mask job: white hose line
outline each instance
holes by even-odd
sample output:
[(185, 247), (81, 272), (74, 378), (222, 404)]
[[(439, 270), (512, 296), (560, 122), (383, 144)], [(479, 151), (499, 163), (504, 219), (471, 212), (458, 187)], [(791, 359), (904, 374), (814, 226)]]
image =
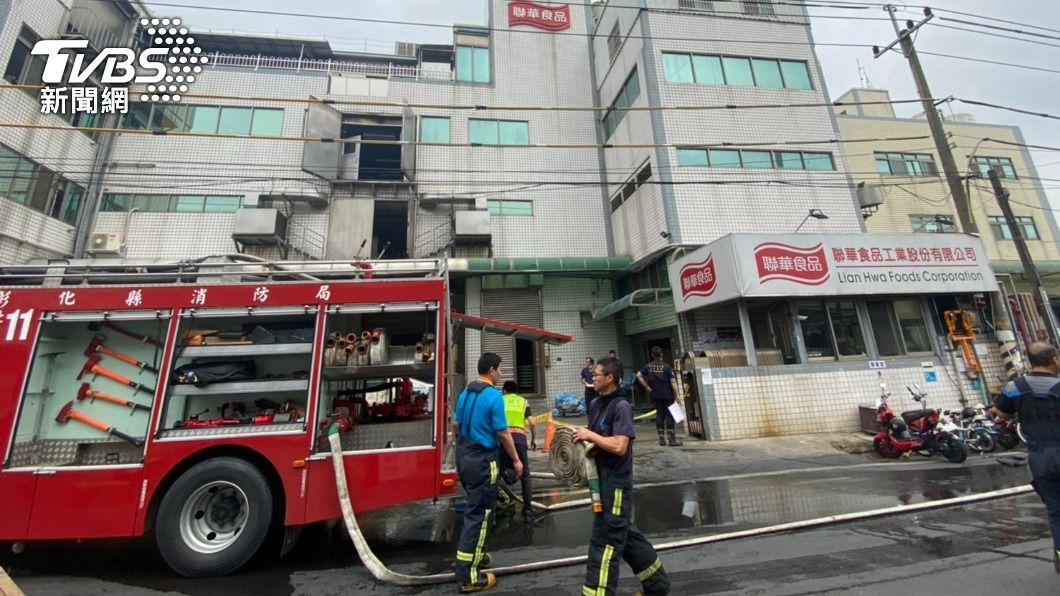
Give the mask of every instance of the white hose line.
[[(974, 495), (921, 503), (832, 516), (715, 535), (691, 538), (655, 545), (657, 552), (724, 541), (835, 524), (844, 522), (959, 505), (1024, 494), (1033, 491), (1029, 484), (1023, 486)], [(357, 523), (350, 499), (346, 478), (339, 432), (329, 432), (329, 439), (339, 501), (348, 533), (363, 564), (376, 579), (389, 584), (403, 586), (416, 586), (455, 582), (455, 573), (446, 573), (418, 576), (397, 573), (387, 568), (371, 550)], [(507, 575), (582, 564), (586, 562), (587, 556), (577, 556), (491, 569), (496, 575)]]
[(455, 573), (449, 573), (421, 576), (414, 576), (395, 572), (387, 568), (371, 550), (359, 527), (351, 504), (344, 466), (340, 434), (334, 431), (329, 431), (329, 440), (339, 501), (348, 533), (361, 560), (365, 566), (377, 580), (394, 585), (405, 586), (428, 585), (455, 581)]
[[(657, 552), (672, 550), (737, 539), (755, 537), (796, 530), (808, 529), (848, 522), (968, 504), (1015, 496), (1033, 492), (1033, 488), (1029, 484), (1021, 486), (979, 494), (914, 504), (884, 508), (825, 517), (714, 535), (691, 538), (652, 545)], [(586, 555), (491, 569), (497, 575), (508, 575), (583, 564), (588, 560)]]

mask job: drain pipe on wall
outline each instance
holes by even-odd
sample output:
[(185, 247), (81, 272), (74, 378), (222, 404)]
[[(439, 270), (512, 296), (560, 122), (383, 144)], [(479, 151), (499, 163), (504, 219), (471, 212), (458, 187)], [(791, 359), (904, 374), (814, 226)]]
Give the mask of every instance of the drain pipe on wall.
[[(818, 518), (717, 535), (695, 537), (654, 545), (657, 551), (671, 550), (743, 538), (750, 538), (791, 531), (809, 529), (846, 522), (976, 503), (1001, 498), (1022, 495), (1033, 491), (1029, 484), (1018, 487), (999, 490), (980, 494), (928, 502)], [(362, 562), (372, 575), (379, 581), (394, 585), (405, 586), (429, 585), (454, 582), (455, 574), (450, 572), (430, 575), (409, 575), (396, 572), (386, 567), (372, 551), (358, 525), (350, 500), (343, 459), (339, 430), (337, 425), (331, 425), (328, 433), (339, 501), (348, 533)], [(491, 569), (496, 575), (508, 575), (584, 564), (588, 558), (583, 555)]]

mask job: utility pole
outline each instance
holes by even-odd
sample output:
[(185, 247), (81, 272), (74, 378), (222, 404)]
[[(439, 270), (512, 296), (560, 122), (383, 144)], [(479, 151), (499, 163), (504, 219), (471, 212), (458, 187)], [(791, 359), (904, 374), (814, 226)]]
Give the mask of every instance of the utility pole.
[(991, 167), (987, 175), (1014, 242), (1026, 277), (1031, 286), (1033, 298), (1045, 322), (1050, 340), (1054, 345), (1058, 345), (1057, 324), (1047, 298), (1042, 289), (1040, 277), (1033, 262), (1026, 243), (1022, 226), (1018, 225), (1009, 202), (1009, 194), (1002, 186), (996, 171)]
[(873, 47), (874, 57), (878, 58), (896, 45), (900, 45), (903, 54), (908, 60), (929, 127), (934, 141), (962, 229), (963, 233), (978, 233), (978, 229), (970, 210), (970, 205), (962, 181), (962, 174), (957, 169), (941, 119), (932, 100), (932, 95), (913, 43), (912, 34), (934, 17), (929, 8), (924, 8), (925, 18), (918, 23), (907, 21), (905, 30), (900, 28), (894, 13), (898, 10), (895, 6), (889, 4), (884, 6), (884, 10), (888, 12), (899, 38), (882, 49)]

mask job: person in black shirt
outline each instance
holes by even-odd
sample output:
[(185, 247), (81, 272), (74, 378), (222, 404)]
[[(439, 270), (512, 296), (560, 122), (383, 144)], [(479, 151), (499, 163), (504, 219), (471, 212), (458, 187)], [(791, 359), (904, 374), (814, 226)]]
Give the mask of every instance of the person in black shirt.
[(1028, 465), (1032, 478), (1032, 485), (1046, 506), (1053, 543), (1054, 570), (1060, 574), (1060, 375), (1060, 353), (1052, 344), (1037, 342), (1028, 347), (1028, 359), (1032, 368), (1028, 374), (1008, 383), (994, 404), (996, 413), (1004, 417), (1018, 415), (1021, 429), (1026, 438), (1028, 451)]
[(588, 427), (575, 428), (574, 439), (591, 443), (595, 447), (588, 455), (594, 458), (599, 477), (602, 511), (595, 514), (588, 556), (586, 580), (581, 593), (614, 595), (618, 583), (620, 558), (630, 565), (641, 584), (646, 596), (661, 596), (669, 593), (670, 581), (655, 550), (633, 522), (632, 493), (633, 442), (635, 435), (632, 407), (620, 388), (619, 382), (623, 374), (622, 365), (617, 359), (603, 358), (597, 363), (594, 373), (594, 382), (598, 395), (589, 408)]
[(584, 397), (587, 410), (592, 401), (596, 396), (594, 385), (593, 373), (595, 368), (594, 360), (590, 357), (586, 357), (585, 362), (585, 366), (581, 372), (581, 381), (584, 388)]
[(676, 439), (676, 423), (668, 407), (676, 401), (682, 402), (675, 373), (670, 365), (663, 361), (663, 353), (660, 347), (656, 346), (651, 349), (652, 361), (644, 365), (637, 374), (637, 381), (646, 389), (653, 400), (656, 412), (656, 424), (660, 446), (666, 446), (668, 441), (669, 446), (681, 446), (683, 443)]

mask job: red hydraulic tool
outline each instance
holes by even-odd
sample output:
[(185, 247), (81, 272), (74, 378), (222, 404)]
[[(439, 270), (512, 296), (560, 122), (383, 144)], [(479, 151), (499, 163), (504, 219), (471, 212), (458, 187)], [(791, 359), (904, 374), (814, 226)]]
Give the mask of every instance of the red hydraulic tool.
[(87, 398), (93, 400), (98, 399), (119, 405), (125, 406), (134, 410), (141, 409), (145, 411), (150, 411), (150, 406), (131, 401), (120, 397), (107, 394), (99, 391), (91, 390), (88, 383), (83, 383), (80, 388), (77, 395), (77, 401), (82, 401)]
[(73, 409), (74, 402), (72, 401), (62, 407), (56, 418), (56, 422), (65, 423), (71, 419), (129, 442), (137, 446), (143, 446), (143, 440), (135, 438), (101, 422)]
[(89, 357), (85, 364), (79, 373), (76, 379), (80, 380), (84, 374), (89, 373), (104, 377), (119, 383), (133, 388), (137, 391), (143, 391), (152, 395), (155, 395), (155, 389), (144, 385), (99, 366), (100, 356), (94, 355)]
[(101, 335), (95, 335), (85, 351), (85, 356), (91, 356), (96, 353), (103, 354), (157, 375), (159, 370), (145, 362), (111, 349), (102, 344), (106, 338)]

